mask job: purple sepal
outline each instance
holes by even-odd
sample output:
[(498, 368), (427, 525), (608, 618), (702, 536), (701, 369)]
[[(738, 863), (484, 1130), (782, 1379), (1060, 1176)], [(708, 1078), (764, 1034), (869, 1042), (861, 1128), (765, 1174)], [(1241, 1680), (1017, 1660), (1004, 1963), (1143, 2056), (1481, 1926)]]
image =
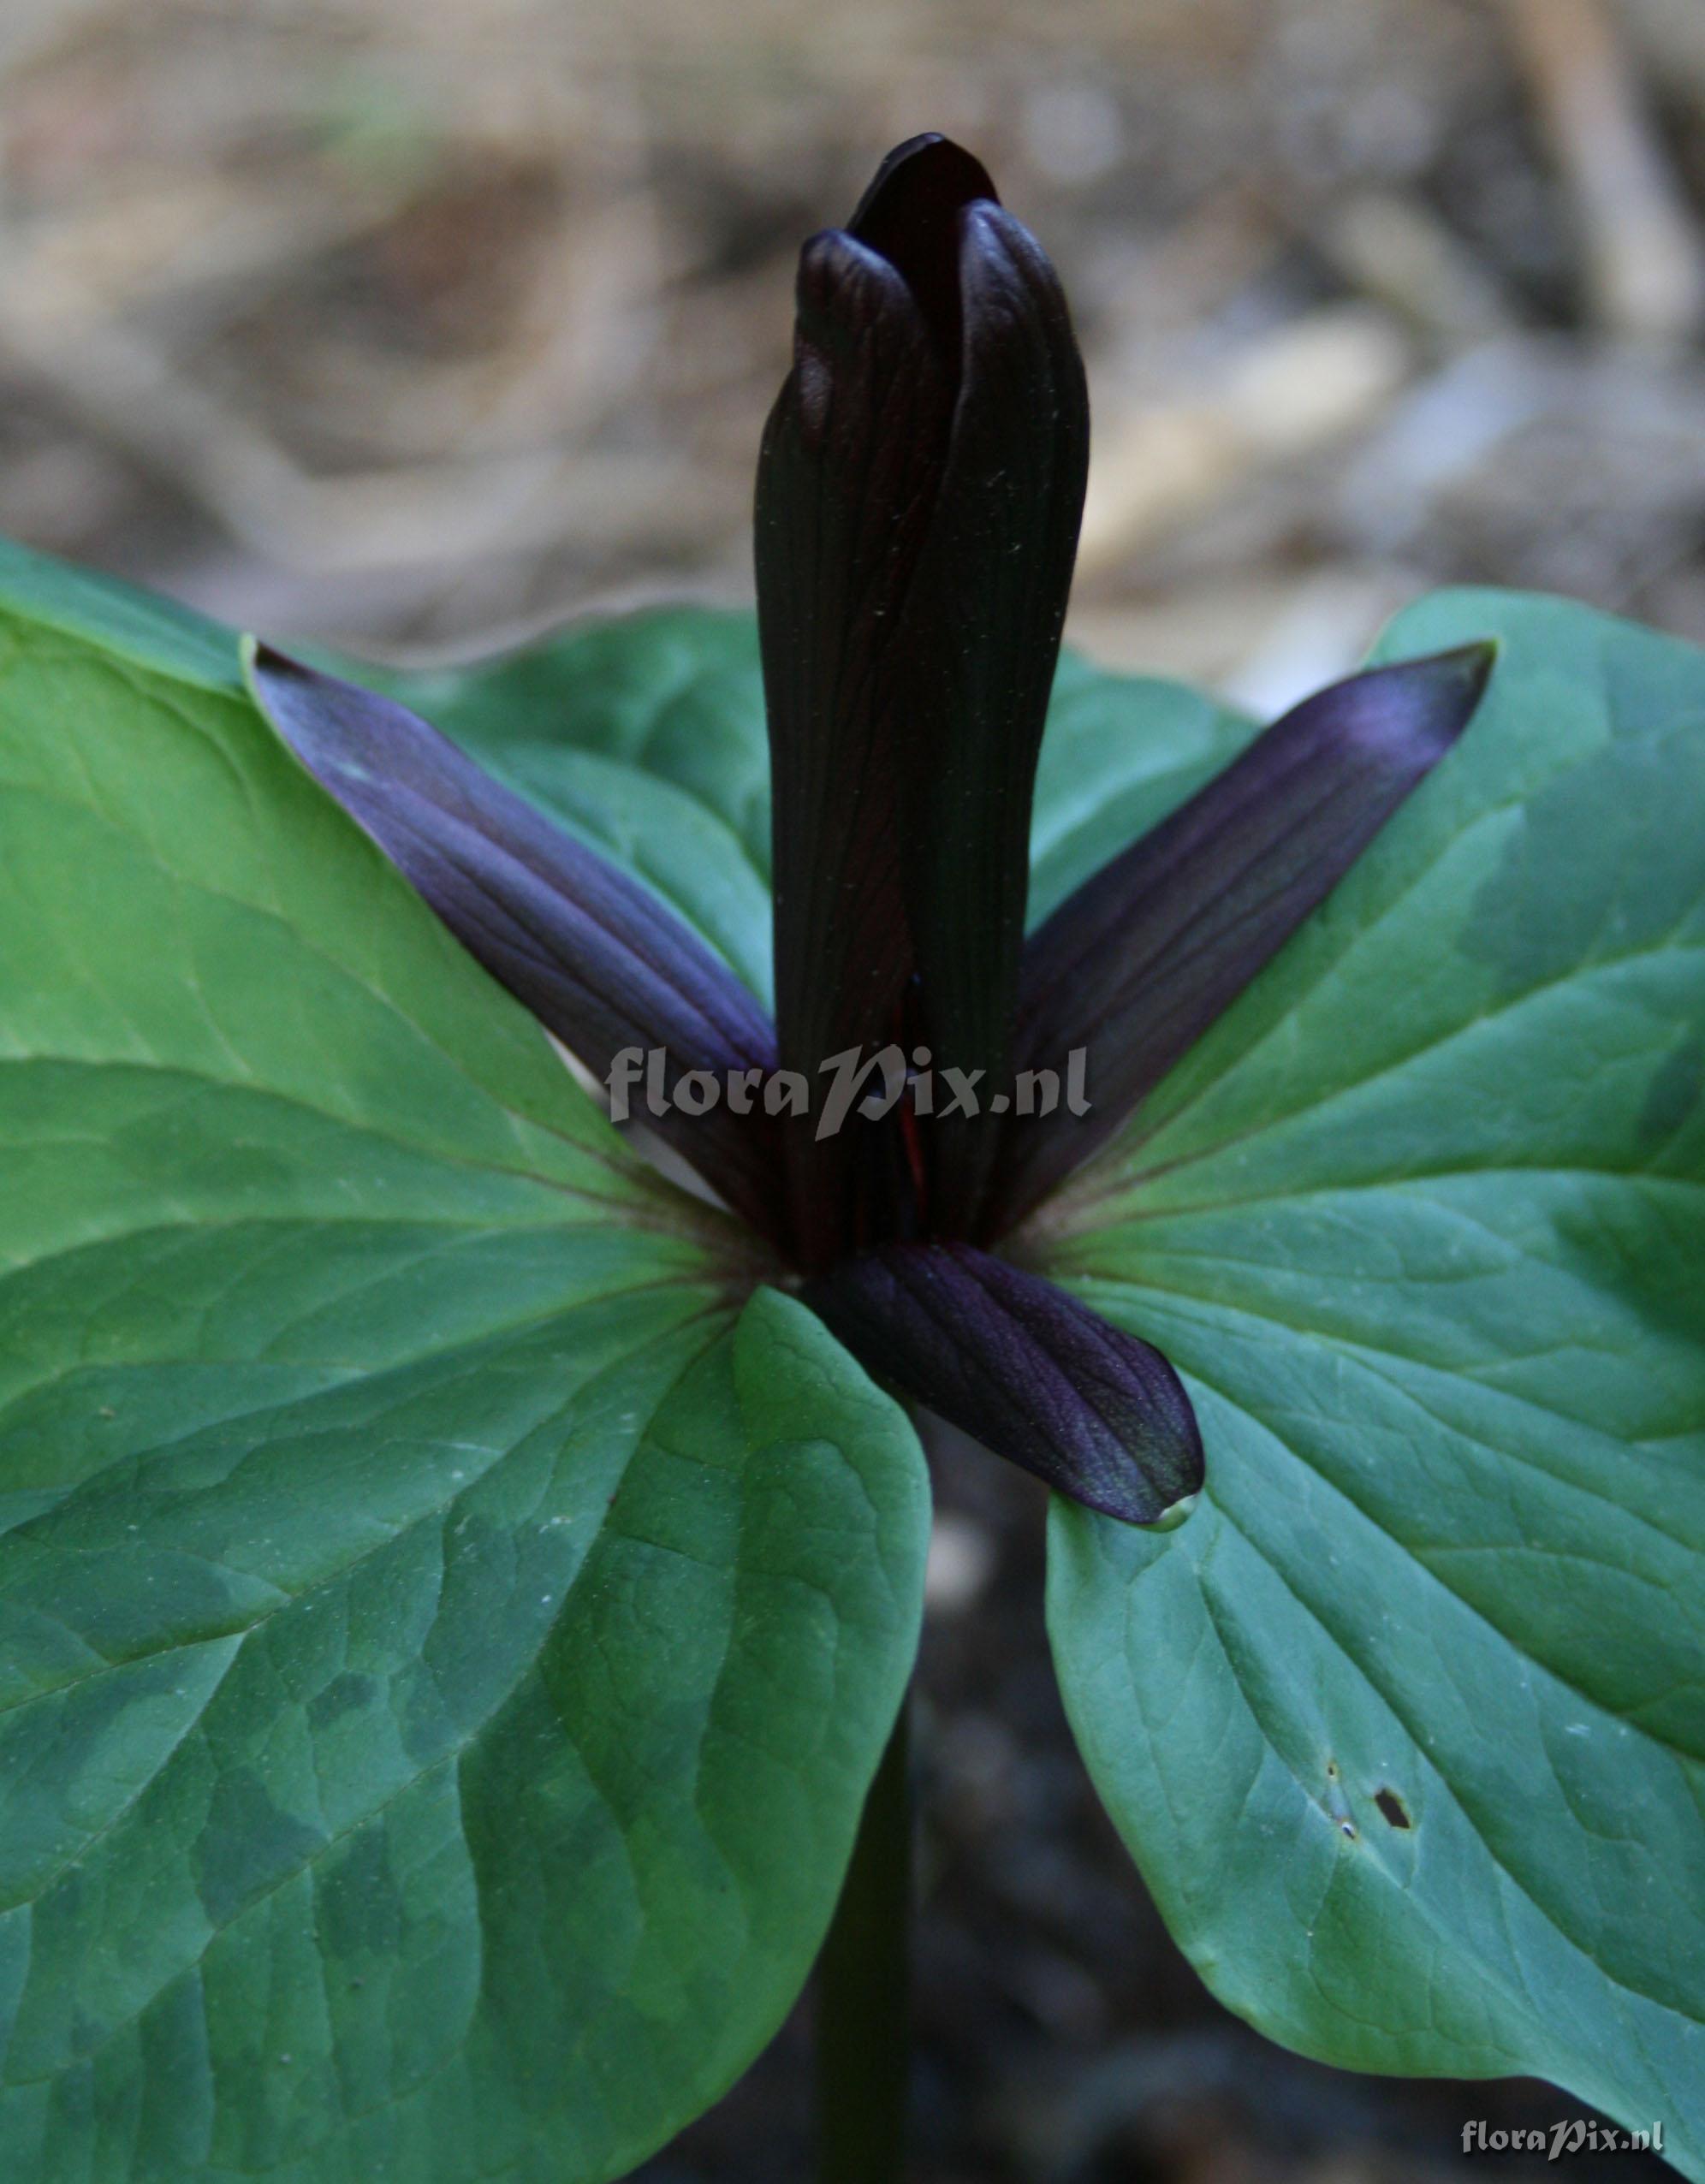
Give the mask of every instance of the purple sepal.
[(1256, 976), (1337, 884), (1373, 838), (1468, 726), (1488, 681), (1496, 648), (1482, 644), (1357, 674), (1311, 697), (1268, 729), (1197, 796), (1082, 885), (1032, 935), (1024, 953), (1013, 1069), (1065, 1071), (1072, 1049), (1085, 1050), (1090, 1112), (1010, 1120), (1005, 1131), (999, 1190), (981, 1234), (1001, 1234), (1095, 1151)]
[(701, 1116), (680, 1113), (672, 1095), (685, 1073), (773, 1068), (773, 1034), (763, 1012), (728, 969), (654, 896), (492, 777), (445, 737), (395, 701), (306, 667), (262, 644), (251, 663), (251, 685), (269, 720), (299, 760), (377, 843), (467, 950), (601, 1081), (622, 1049), (664, 1050), (668, 1112), (647, 1119), (727, 1202), (766, 1235), (778, 1234), (781, 1198), (775, 1148), (761, 1111), (742, 1118), (722, 1103)]
[(1119, 1330), (1050, 1282), (965, 1244), (895, 1244), (846, 1261), (805, 1287), (804, 1299), (869, 1370), (1071, 1499), (1129, 1523), (1160, 1523), (1202, 1487), (1203, 1449), (1191, 1403), (1173, 1368), (1156, 1349)]

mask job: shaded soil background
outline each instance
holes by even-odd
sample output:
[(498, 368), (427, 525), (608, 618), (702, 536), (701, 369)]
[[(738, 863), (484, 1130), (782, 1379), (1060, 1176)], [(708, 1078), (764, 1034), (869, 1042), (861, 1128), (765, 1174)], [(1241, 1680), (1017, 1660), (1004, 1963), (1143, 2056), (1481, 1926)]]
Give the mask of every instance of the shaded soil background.
[[(1698, 0), (885, 0), (834, 11), (799, 0), (7, 0), (0, 18), (0, 531), (153, 584), (239, 624), (416, 657), (485, 649), (591, 607), (671, 595), (747, 597), (751, 472), (761, 420), (787, 365), (793, 258), (802, 235), (846, 214), (881, 151), (924, 126), (969, 140), (1059, 262), (1078, 317), (1095, 402), (1095, 460), (1072, 636), (1105, 660), (1202, 679), (1268, 712), (1352, 663), (1393, 608), (1441, 581), (1559, 589), (1705, 640), (1705, 17)], [(919, 2184), (1347, 2184), (1458, 2170), (1462, 2122), (1530, 2128), (1577, 2111), (1545, 2087), (1408, 2084), (1347, 2076), (1287, 2057), (1218, 2011), (1173, 1949), (1081, 1774), (1055, 1695), (1041, 1621), (1041, 1504), (1025, 1482), (960, 1446), (939, 1452), (943, 1504), (920, 1695)], [(765, 2184), (806, 2174), (807, 2030), (804, 2011), (742, 2087), (645, 2174), (655, 2184)], [(1657, 2165), (1577, 2157), (1593, 2175)]]

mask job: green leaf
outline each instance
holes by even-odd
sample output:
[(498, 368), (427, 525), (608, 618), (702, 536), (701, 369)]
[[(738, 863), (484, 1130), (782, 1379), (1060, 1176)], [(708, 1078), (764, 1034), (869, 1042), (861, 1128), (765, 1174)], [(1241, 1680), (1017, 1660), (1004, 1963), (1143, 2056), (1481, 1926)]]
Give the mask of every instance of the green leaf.
[[(764, 1291), (730, 1325), (752, 1272), (728, 1227), (637, 1171), (514, 1009), (273, 745), (241, 699), (231, 638), (176, 609), (0, 546), (0, 2171), (31, 2184), (172, 2184), (270, 2167), (288, 2184), (615, 2175), (726, 2085), (796, 1991), (822, 1926), (915, 1635), (924, 1488), (910, 1433), (805, 1314)], [(1699, 958), (1705, 674), (1698, 653), (1557, 602), (1448, 594), (1401, 619), (1387, 657), (1501, 634), (1506, 655), (1485, 715), (1330, 901), (1021, 1245), (1185, 1369), (1208, 1439), (1209, 1494), (1181, 1531), (1159, 1537), (1055, 1511), (1049, 1603), (1062, 1683), (1094, 1772), (1173, 1926), (1217, 1992), (1280, 2039), (1359, 2068), (1554, 2076), (1701, 2167), (1701, 1593), (1705, 1014)], [(492, 671), (381, 680), (675, 901), (758, 991), (768, 990), (763, 732), (750, 619), (680, 612), (588, 629)], [(1037, 794), (1032, 917), (1224, 763), (1250, 730), (1207, 699), (1062, 662)]]
[(1049, 1621), (1069, 1712), (1096, 1779), (1175, 1933), (1216, 1994), (1273, 2037), (1341, 2065), (1433, 2074), (1543, 2074), (1637, 2128), (1661, 2120), (1671, 2158), (1705, 2169), (1705, 655), (1561, 602), (1453, 593), (1400, 617), (1380, 650), (1395, 658), (1495, 635), (1504, 648), (1482, 715), (1310, 923), (1158, 1090), (1110, 1154), (1039, 1216), (1027, 1244), (1037, 1261), (1179, 1365), (1197, 1404), (1209, 1461), (1204, 1504), (1179, 1533), (1149, 1537), (1061, 1506), (1053, 1515)]
[(769, 1290), (740, 1233), (635, 1164), (538, 1033), (288, 755), (240, 691), (234, 639), (116, 588), (10, 553), (0, 557), (0, 2175), (26, 2184), (181, 2184), (267, 2172), (282, 2184), (597, 2181), (621, 2174), (722, 2092), (781, 2021), (812, 1961), (916, 1646), (928, 1491), (910, 1427), (800, 1306)]

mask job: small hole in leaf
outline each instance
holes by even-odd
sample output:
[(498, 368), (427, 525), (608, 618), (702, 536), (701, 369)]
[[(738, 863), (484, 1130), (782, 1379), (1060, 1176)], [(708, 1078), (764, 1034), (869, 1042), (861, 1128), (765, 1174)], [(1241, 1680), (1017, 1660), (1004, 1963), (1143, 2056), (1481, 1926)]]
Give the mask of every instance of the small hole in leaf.
[(1401, 1798), (1390, 1787), (1381, 1787), (1375, 1794), (1375, 1801), (1382, 1816), (1392, 1827), (1407, 1831), (1412, 1825), (1410, 1814)]

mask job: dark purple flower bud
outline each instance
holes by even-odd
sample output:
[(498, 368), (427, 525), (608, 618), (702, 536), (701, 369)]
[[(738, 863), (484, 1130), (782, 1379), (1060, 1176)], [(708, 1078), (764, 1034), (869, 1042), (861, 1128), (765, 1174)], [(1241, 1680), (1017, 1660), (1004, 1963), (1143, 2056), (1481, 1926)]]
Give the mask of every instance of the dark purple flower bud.
[(1466, 727), (1486, 688), (1496, 648), (1487, 644), (1362, 674), (1312, 696), (1264, 733), (1184, 806), (1085, 882), (1032, 935), (1024, 956), (1014, 1067), (1056, 1067), (1074, 1047), (1086, 1050), (1090, 1112), (1078, 1117), (1066, 1110), (1010, 1125), (1003, 1147), (999, 1189), (983, 1233), (996, 1235), (1027, 1212), (1104, 1141), (1284, 944)]
[(1194, 1413), (1175, 1370), (1157, 1350), (1111, 1326), (1085, 1305), (1037, 1277), (963, 1243), (895, 1245), (844, 1262), (806, 1287), (805, 1299), (870, 1370), (1076, 1502), (1127, 1522), (1151, 1525), (1177, 1516), (1203, 1482), (1203, 1457)]
[(698, 1116), (681, 1113), (673, 1095), (685, 1073), (772, 1068), (774, 1046), (768, 1018), (729, 970), (664, 906), (639, 885), (557, 827), (400, 703), (306, 668), (263, 645), (255, 650), (250, 679), (262, 708), (299, 760), (377, 842), (462, 944), (602, 1081), (623, 1049), (663, 1050), (667, 1111), (653, 1118), (656, 1131), (761, 1232), (776, 1235), (781, 1214), (773, 1143), (760, 1111), (743, 1117), (722, 1106)]
[[(982, 1251), (1102, 1142), (1273, 956), (1466, 727), (1494, 657), (1487, 645), (1358, 675), (1298, 707), (1183, 808), (1088, 881), (1024, 944), (1032, 786), (1074, 557), (1089, 447), (1084, 374), (1053, 269), (970, 154), (928, 135), (889, 155), (846, 229), (817, 235), (801, 254), (794, 364), (765, 430), (756, 503), (759, 614), (773, 776), (776, 1032), (724, 965), (666, 907), (396, 704), (260, 650), (252, 668), (258, 697), (298, 757), (387, 852), (466, 947), (571, 1050), (607, 1080), (625, 1048), (662, 1056), (658, 1133), (808, 1276), (807, 1298), (870, 1369), (1080, 1503), (1136, 1523), (1161, 1522), (1201, 1486), (1203, 1449), (1187, 1395), (1167, 1359), (1048, 1283)], [(676, 1097), (687, 1074), (770, 1071), (778, 1061), (798, 1082), (743, 1106)], [(1031, 1113), (1017, 1071), (1064, 1074), (1084, 1051), (1089, 1101)]]
[[(848, 1048), (923, 1045), (936, 1065), (1004, 1077), (1022, 935), (1031, 786), (1075, 552), (1087, 462), (1088, 416), (1082, 370), (1058, 281), (1033, 238), (1001, 207), (980, 164), (944, 139), (924, 136), (889, 156), (845, 232), (817, 236), (801, 257), (795, 360), (764, 436), (757, 503), (758, 595), (773, 767), (778, 1036), (781, 1059), (822, 1094), (821, 1064)], [(983, 1197), (999, 1132), (987, 1115), (919, 1126), (903, 1113), (818, 1142), (807, 1123), (787, 1137), (797, 1234), (808, 1265), (896, 1235), (963, 1231)]]

